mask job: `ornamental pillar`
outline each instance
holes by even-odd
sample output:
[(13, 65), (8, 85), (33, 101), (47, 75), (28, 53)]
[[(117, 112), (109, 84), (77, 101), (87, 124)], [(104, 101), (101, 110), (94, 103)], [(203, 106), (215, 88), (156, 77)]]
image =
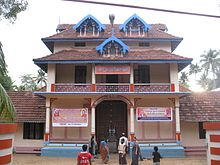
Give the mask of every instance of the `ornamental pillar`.
[(94, 105), (91, 109), (91, 135), (95, 135), (95, 108)]
[(179, 98), (176, 98), (175, 101), (175, 112), (176, 126), (176, 140), (179, 144), (180, 143), (181, 137), (180, 126), (180, 122), (179, 107)]
[(135, 117), (134, 112), (134, 108), (132, 105), (130, 108), (130, 133), (131, 141), (133, 141), (133, 138), (135, 135), (134, 127), (134, 123), (135, 119), (134, 120)]
[(46, 100), (46, 118), (45, 131), (44, 138), (44, 142), (49, 142), (50, 128), (50, 108), (51, 110), (50, 105), (50, 100), (48, 97)]
[(95, 64), (92, 64), (92, 92), (95, 92), (96, 90), (96, 84), (95, 71)]

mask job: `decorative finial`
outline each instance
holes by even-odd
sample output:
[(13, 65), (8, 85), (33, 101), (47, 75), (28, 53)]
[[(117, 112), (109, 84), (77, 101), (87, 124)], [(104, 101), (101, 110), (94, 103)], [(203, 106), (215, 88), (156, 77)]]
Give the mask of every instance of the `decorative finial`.
[(115, 16), (114, 14), (110, 14), (109, 16), (110, 22), (112, 26), (112, 29), (113, 27)]

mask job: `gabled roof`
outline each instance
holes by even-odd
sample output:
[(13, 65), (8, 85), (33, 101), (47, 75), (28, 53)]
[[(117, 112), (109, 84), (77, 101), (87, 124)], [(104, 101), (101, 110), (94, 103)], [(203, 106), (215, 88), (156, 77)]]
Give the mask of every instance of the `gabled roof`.
[[(53, 51), (55, 42), (64, 42), (91, 41), (99, 41), (103, 42), (106, 39), (110, 38), (112, 34), (112, 32), (111, 34), (112, 28), (110, 24), (105, 24), (106, 28), (104, 32), (100, 33), (99, 36), (85, 35), (87, 36), (79, 36), (79, 34), (71, 27), (75, 25), (73, 24), (69, 24), (71, 25), (65, 24), (60, 24), (62, 25), (58, 25), (57, 30), (61, 30), (61, 32), (45, 38), (42, 38), (42, 40), (45, 44), (50, 50), (52, 53)], [(127, 36), (123, 33), (125, 32), (120, 32), (119, 28), (119, 24), (114, 24), (114, 36), (119, 39), (123, 41), (130, 40), (136, 41), (157, 42), (159, 41), (164, 42), (171, 42), (171, 50), (173, 51), (179, 44), (183, 39), (184, 38), (177, 37), (170, 34), (166, 32), (167, 27), (163, 24), (154, 24), (150, 25), (151, 27), (148, 31), (146, 36), (142, 37), (136, 34), (137, 35)]]
[(78, 27), (80, 27), (81, 24), (88, 19), (91, 19), (97, 23), (99, 28), (99, 31), (103, 31), (105, 29), (105, 25), (101, 24), (95, 17), (90, 14), (85, 17), (78, 23), (72, 27), (75, 31)]
[(133, 49), (128, 52), (124, 57), (113, 57), (115, 58), (109, 57), (110, 58), (104, 57), (99, 55), (95, 49), (83, 49), (76, 50), (76, 49), (67, 50), (63, 50), (59, 52), (54, 53), (44, 57), (35, 59), (33, 60), (35, 64), (36, 64), (42, 69), (47, 72), (47, 64), (52, 63), (56, 64), (63, 63), (177, 63), (179, 71), (181, 70), (191, 63), (192, 59), (193, 58), (188, 58), (177, 55), (160, 49)]
[(16, 111), (16, 121), (19, 122), (45, 122), (46, 116), (45, 98), (40, 97), (35, 95), (31, 92), (23, 91), (9, 91), (7, 92), (12, 101)]
[(103, 49), (106, 45), (107, 44), (110, 42), (116, 42), (120, 45), (122, 46), (123, 50), (122, 50), (125, 55), (126, 51), (127, 53), (129, 49), (130, 48), (126, 45), (119, 39), (114, 36), (111, 36), (111, 37), (107, 39), (98, 46), (97, 45), (96, 50), (100, 52), (102, 55)]
[(220, 91), (214, 91), (216, 92), (211, 91), (209, 92), (195, 93), (191, 93), (193, 94), (181, 98), (180, 101), (180, 119), (183, 121), (196, 122), (215, 121), (220, 121)]
[(133, 20), (131, 19), (137, 19), (141, 22), (142, 22), (144, 26), (144, 30), (145, 32), (149, 30), (150, 29), (150, 25), (146, 23), (143, 19), (136, 14), (133, 15), (126, 20), (123, 24), (119, 26), (119, 29), (124, 31), (124, 32), (128, 30), (126, 30), (127, 24), (131, 21)]

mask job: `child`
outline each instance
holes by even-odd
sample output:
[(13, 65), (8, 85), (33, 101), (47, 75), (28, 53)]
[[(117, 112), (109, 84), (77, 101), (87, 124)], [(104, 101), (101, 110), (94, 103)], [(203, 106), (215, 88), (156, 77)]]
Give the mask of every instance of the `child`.
[(154, 152), (152, 153), (153, 161), (153, 165), (160, 165), (160, 159), (162, 158), (159, 152), (158, 153), (158, 148), (156, 145), (154, 148)]
[(88, 152), (87, 151), (87, 145), (84, 144), (82, 147), (82, 149), (83, 151), (78, 154), (77, 159), (77, 165), (92, 165), (91, 161), (92, 155)]

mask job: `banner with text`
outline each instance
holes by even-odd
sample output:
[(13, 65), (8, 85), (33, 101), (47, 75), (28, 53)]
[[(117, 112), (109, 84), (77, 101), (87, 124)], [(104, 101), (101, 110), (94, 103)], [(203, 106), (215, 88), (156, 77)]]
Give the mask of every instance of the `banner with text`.
[(156, 121), (172, 121), (172, 108), (170, 107), (137, 107), (136, 110), (136, 120), (139, 121), (149, 122)]
[(52, 126), (55, 127), (87, 127), (88, 125), (88, 110), (87, 108), (75, 109), (64, 109), (54, 108), (52, 111)]
[(95, 68), (95, 74), (130, 74), (130, 66), (128, 65), (96, 65)]

